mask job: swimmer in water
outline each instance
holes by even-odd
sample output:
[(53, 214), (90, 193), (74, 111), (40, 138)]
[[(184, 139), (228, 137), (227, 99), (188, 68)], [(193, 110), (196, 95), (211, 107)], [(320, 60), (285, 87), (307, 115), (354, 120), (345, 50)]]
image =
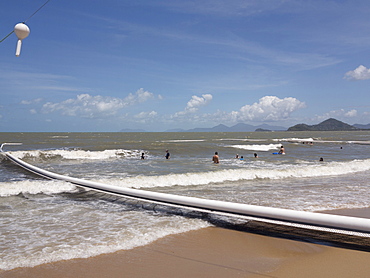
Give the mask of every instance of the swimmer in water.
[(220, 163), (219, 162), (219, 159), (218, 152), (215, 152), (215, 154), (212, 159), (212, 161), (216, 164)]
[(166, 150), (165, 158), (168, 159), (170, 158), (170, 154), (168, 150)]

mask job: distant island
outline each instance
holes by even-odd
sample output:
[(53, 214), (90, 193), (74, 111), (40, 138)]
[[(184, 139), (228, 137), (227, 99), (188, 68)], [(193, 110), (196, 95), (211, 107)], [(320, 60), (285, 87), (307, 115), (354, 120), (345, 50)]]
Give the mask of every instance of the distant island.
[(354, 124), (353, 126), (359, 129), (370, 129), (370, 124), (365, 125), (361, 124)]
[[(370, 124), (365, 125), (359, 124), (350, 125), (346, 123), (340, 121), (333, 118), (330, 118), (316, 125), (298, 124), (291, 127), (287, 128), (280, 126), (273, 126), (265, 124), (255, 126), (243, 123), (239, 123), (233, 126), (229, 127), (225, 125), (220, 124), (211, 128), (196, 128), (187, 130), (181, 129), (172, 129), (164, 131), (166, 132), (261, 132), (284, 131), (345, 131), (366, 130), (370, 129)], [(147, 132), (147, 131), (140, 129), (123, 129), (119, 132)]]
[(142, 129), (123, 129), (119, 131), (122, 132), (148, 132)]
[(332, 118), (330, 118), (316, 125), (298, 124), (289, 128), (288, 127), (288, 131), (345, 131), (360, 130), (360, 129), (356, 127)]
[(285, 131), (286, 129), (285, 127), (279, 126), (272, 126), (265, 124), (257, 126), (255, 126), (243, 123), (239, 123), (235, 125), (230, 127), (229, 127), (225, 125), (221, 124), (211, 128), (197, 128), (186, 130), (181, 130), (184, 132), (251, 132), (262, 129), (266, 131)]

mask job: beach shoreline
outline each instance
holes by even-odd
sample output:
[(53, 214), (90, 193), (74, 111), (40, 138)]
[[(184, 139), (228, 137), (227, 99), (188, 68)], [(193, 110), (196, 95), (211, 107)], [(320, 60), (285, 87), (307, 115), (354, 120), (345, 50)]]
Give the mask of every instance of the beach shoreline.
[[(288, 239), (272, 237), (218, 227), (209, 227), (198, 230), (167, 236), (147, 245), (128, 250), (122, 250), (117, 252), (84, 259), (74, 259), (44, 264), (33, 267), (18, 268), (0, 272), (1, 278), (34, 277), (83, 277), (208, 277), (313, 277), (367, 277), (370, 272), (370, 266), (368, 262), (370, 258), (370, 252), (360, 251)], [(362, 208), (360, 209), (347, 209), (324, 212), (328, 213), (369, 218), (370, 214), (370, 208)]]

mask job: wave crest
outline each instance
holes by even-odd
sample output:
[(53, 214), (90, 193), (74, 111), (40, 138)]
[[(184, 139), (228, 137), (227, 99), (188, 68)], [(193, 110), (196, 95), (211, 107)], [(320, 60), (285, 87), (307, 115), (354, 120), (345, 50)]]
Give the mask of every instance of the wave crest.
[(116, 158), (123, 158), (121, 157), (130, 158), (136, 158), (140, 157), (141, 151), (139, 150), (132, 150), (118, 149), (99, 151), (89, 151), (74, 149), (72, 150), (47, 150), (39, 151), (41, 150), (27, 151), (18, 151), (10, 152), (15, 156), (20, 159), (39, 159), (43, 160), (56, 159), (81, 160), (102, 160)]
[(280, 165), (278, 168), (276, 164), (262, 168), (254, 168), (253, 165), (249, 168), (245, 169), (231, 169), (196, 173), (174, 174), (155, 176), (143, 176), (129, 177), (121, 179), (100, 179), (98, 182), (125, 187), (137, 188), (169, 187), (178, 185), (180, 186), (203, 185), (214, 183), (233, 182), (245, 180), (266, 179), (306, 178), (307, 177), (334, 176), (343, 175), (370, 170), (370, 159), (366, 160), (356, 160), (349, 162), (332, 162), (324, 164), (302, 165)]
[(280, 148), (281, 146), (281, 144), (254, 144), (252, 145), (231, 145), (227, 147), (229, 147), (246, 150), (255, 151), (266, 151), (276, 150)]
[(52, 180), (53, 181), (47, 180), (22, 180), (24, 181), (10, 182), (5, 182), (1, 183), (0, 197), (4, 197), (15, 196), (21, 194), (39, 194), (43, 193), (48, 195), (61, 193), (66, 192), (75, 192), (78, 190), (76, 186), (70, 183), (62, 181)]
[[(226, 169), (222, 170), (193, 173), (171, 174), (147, 176), (149, 175), (140, 175), (132, 177), (99, 178), (91, 179), (93, 181), (128, 188), (150, 188), (161, 187), (184, 186), (190, 186), (214, 184), (220, 184), (226, 182), (236, 182), (245, 180), (270, 179), (306, 178), (313, 177), (335, 176), (351, 174), (370, 170), (370, 159), (364, 160), (355, 160), (348, 162), (335, 162), (299, 165), (278, 165), (274, 164), (266, 165), (249, 165), (248, 168), (240, 169)], [(77, 189), (74, 185), (61, 181), (27, 180), (22, 181), (2, 183), (1, 193), (0, 196), (4, 196), (17, 195), (21, 193), (37, 194), (41, 193), (48, 194), (55, 194), (63, 192), (72, 192)]]

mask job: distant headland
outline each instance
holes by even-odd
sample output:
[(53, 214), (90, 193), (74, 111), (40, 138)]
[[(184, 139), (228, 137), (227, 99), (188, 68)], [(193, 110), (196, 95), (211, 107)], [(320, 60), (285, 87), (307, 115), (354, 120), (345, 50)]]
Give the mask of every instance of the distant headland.
[(316, 125), (298, 124), (288, 128), (287, 131), (346, 131), (359, 130), (361, 129), (353, 125), (348, 124), (332, 118), (330, 118)]
[[(239, 123), (233, 126), (229, 127), (225, 125), (220, 124), (211, 128), (197, 128), (185, 130), (183, 129), (172, 129), (164, 131), (166, 132), (252, 132), (293, 131), (345, 131), (366, 130), (370, 129), (370, 124), (365, 125), (359, 124), (350, 125), (341, 121), (337, 120), (333, 118), (330, 118), (320, 123), (315, 125), (308, 125), (303, 123), (295, 125), (291, 127), (287, 128), (280, 126), (275, 126), (264, 124), (257, 126), (255, 126), (243, 123)], [(137, 129), (122, 129), (121, 132), (146, 132), (145, 130)]]

